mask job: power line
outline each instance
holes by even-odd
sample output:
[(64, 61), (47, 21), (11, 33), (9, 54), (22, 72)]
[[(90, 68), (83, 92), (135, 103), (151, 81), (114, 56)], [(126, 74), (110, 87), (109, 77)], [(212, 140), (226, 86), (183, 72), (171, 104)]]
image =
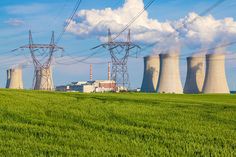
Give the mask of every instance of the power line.
[[(90, 65), (88, 64), (102, 65), (106, 64), (110, 61), (102, 62), (91, 62), (83, 61), (79, 61), (81, 62), (77, 62), (76, 64), (81, 63), (86, 64)], [(56, 60), (56, 63), (60, 65), (68, 66), (75, 65), (73, 64), (64, 64), (58, 63)]]
[[(64, 34), (70, 23), (73, 19), (82, 1), (83, 0), (78, 0), (73, 10), (72, 14), (69, 18), (69, 20), (67, 24), (59, 36), (57, 40), (57, 42), (59, 42)], [(9, 53), (19, 50), (19, 49), (20, 48), (9, 51), (8, 51), (4, 53)], [(65, 7), (64, 4), (63, 7)], [(0, 54), (5, 54), (3, 53), (2, 53)]]
[[(114, 39), (121, 35), (126, 29), (130, 27), (130, 25), (136, 21), (143, 13), (146, 9), (150, 7), (155, 0), (153, 0), (149, 2), (145, 7), (145, 8), (138, 13), (125, 27), (118, 35), (117, 33), (117, 37), (114, 38)], [(65, 28), (62, 32), (58, 38), (58, 42), (60, 41), (62, 37), (69, 25), (73, 19), (81, 3), (81, 0), (78, 0), (74, 9), (71, 16), (70, 17)], [(210, 11), (225, 1), (226, 0), (222, 0), (220, 1), (219, 1), (209, 8), (200, 14), (201, 15), (203, 15)], [(94, 55), (92, 54), (88, 56), (87, 55), (83, 57), (87, 57), (86, 58), (78, 60), (76, 60), (76, 63), (80, 61), (83, 61), (88, 59), (92, 56)], [(153, 43), (152, 46), (156, 45), (158, 43)], [(73, 59), (74, 59), (74, 57), (70, 57)], [(194, 21), (197, 19), (192, 20)], [(141, 50), (143, 51), (146, 49)], [(98, 25), (100, 23), (99, 21)]]
[(73, 19), (75, 15), (78, 10), (79, 6), (80, 7), (82, 0), (77, 0), (77, 2), (74, 9), (73, 10), (72, 14), (69, 18), (69, 20), (68, 20), (66, 25), (63, 29), (61, 33), (58, 38), (57, 37), (56, 43), (60, 42), (60, 41), (62, 38), (66, 30), (67, 30), (69, 25)]
[[(132, 19), (131, 20), (125, 27), (125, 28), (122, 29), (121, 32), (119, 32), (115, 38), (112, 39), (114, 40), (120, 36), (124, 31), (130, 27), (130, 25), (132, 25), (144, 12), (146, 10), (153, 4), (155, 0), (150, 0), (152, 1), (148, 1), (150, 2), (146, 5), (145, 6), (136, 16)], [(75, 63), (80, 62), (84, 61), (88, 59), (92, 56), (93, 56), (93, 54), (83, 59), (75, 61), (77, 62)], [(95, 25), (97, 26), (101, 21), (100, 21)]]
[[(149, 0), (149, 3), (145, 5), (144, 9), (142, 9), (128, 24), (112, 39), (114, 40), (120, 36), (124, 31), (130, 27), (130, 25), (132, 25), (144, 12), (146, 10), (153, 4), (155, 0), (151, 0), (150, 2)], [(220, 0), (218, 1), (214, 4), (205, 10), (201, 13), (200, 12), (200, 16), (202, 16), (206, 14), (221, 4), (225, 1), (227, 0)], [(152, 44), (147, 46), (140, 51), (141, 52), (142, 52), (148, 48), (153, 46), (157, 44), (159, 42), (154, 42), (156, 43), (152, 43)], [(196, 17), (196, 18), (189, 22), (189, 24), (190, 24), (196, 21), (199, 17)], [(183, 27), (185, 25), (182, 25), (182, 26), (176, 29), (177, 30)], [(170, 35), (166, 37), (168, 38), (174, 34), (170, 34)], [(91, 57), (87, 57), (85, 58), (86, 60)], [(100, 23), (99, 21), (97, 25)], [(81, 60), (77, 60), (77, 61), (81, 61)], [(233, 44), (235, 43), (230, 43)], [(83, 61), (84, 61), (84, 59), (82, 60)]]
[[(188, 23), (188, 24), (192, 24), (193, 23), (201, 16), (203, 16), (217, 7), (221, 4), (227, 0), (218, 0), (218, 1), (208, 8), (207, 9), (203, 11), (199, 14), (200, 16), (194, 18), (194, 19), (189, 22)], [(159, 43), (161, 42), (159, 41), (149, 44), (140, 51), (141, 52), (142, 52), (148, 49), (149, 48), (150, 48), (154, 46)], [(166, 39), (172, 37), (172, 35), (176, 32), (172, 33), (167, 36), (166, 35)], [(185, 26), (186, 24), (185, 25), (181, 25), (181, 26), (175, 29), (177, 31)]]
[[(69, 60), (74, 60), (75, 58), (75, 56), (71, 56), (68, 54), (69, 55), (65, 55), (71, 58)], [(83, 52), (82, 53), (87, 51), (91, 51), (91, 49), (85, 49), (79, 52)], [(117, 4), (116, 2), (113, 6), (114, 7), (120, 3), (120, 0), (117, 0)], [(76, 58), (87, 57), (87, 55), (82, 55), (84, 56), (76, 56)], [(98, 21), (96, 25), (94, 27), (96, 28), (102, 21)], [(77, 63), (78, 63), (78, 61), (74, 62)], [(72, 52), (71, 54), (73, 54)], [(68, 61), (68, 59), (66, 60)], [(92, 54), (92, 56), (93, 56), (93, 55)]]
[(114, 41), (116, 39), (125, 31), (140, 17), (154, 2), (156, 0), (150, 0), (152, 1), (148, 1), (150, 2), (146, 5), (145, 6), (131, 21), (115, 36), (112, 40)]
[[(184, 54), (180, 55), (181, 57), (188, 56), (193, 54), (200, 53), (209, 52), (209, 51), (221, 48), (230, 46), (236, 44), (236, 41), (231, 41), (233, 42), (230, 42), (223, 44), (213, 47), (207, 49), (203, 49), (196, 51), (195, 51), (190, 54)], [(141, 58), (143, 57), (142, 55)]]
[(0, 55), (12, 53), (12, 51), (6, 51), (2, 53), (0, 53)]
[(66, 0), (61, 7), (61, 9), (60, 7), (55, 17), (53, 18), (54, 22), (53, 21), (52, 25), (49, 26), (49, 28), (54, 25), (57, 24), (57, 21), (60, 16), (66, 7), (68, 2), (66, 1), (68, 0)]
[[(76, 59), (74, 56), (74, 58), (71, 56), (69, 56), (75, 60), (75, 62), (71, 63), (72, 62), (68, 63), (64, 62), (65, 63), (61, 63), (57, 61), (55, 61), (59, 64), (66, 65), (70, 65), (75, 64), (79, 62), (83, 62), (87, 60), (93, 56), (101, 52), (98, 51), (100, 50), (96, 51), (88, 56), (85, 56), (87, 57), (80, 59)], [(100, 49), (102, 49), (101, 47)]]

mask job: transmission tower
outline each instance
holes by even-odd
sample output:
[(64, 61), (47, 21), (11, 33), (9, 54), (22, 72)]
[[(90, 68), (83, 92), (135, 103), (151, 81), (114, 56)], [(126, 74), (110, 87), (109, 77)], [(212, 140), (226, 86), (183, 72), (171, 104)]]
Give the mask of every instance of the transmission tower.
[(52, 34), (50, 44), (34, 44), (32, 34), (30, 30), (29, 33), (29, 44), (24, 46), (21, 46), (20, 49), (29, 49), (33, 62), (35, 70), (34, 70), (33, 89), (38, 90), (53, 90), (54, 88), (52, 76), (51, 65), (53, 57), (53, 55), (58, 51), (64, 51), (64, 49), (63, 48), (56, 45), (55, 43), (54, 36), (54, 32), (52, 32)]
[(120, 87), (125, 87), (129, 88), (130, 84), (128, 70), (128, 66), (127, 64), (129, 56), (131, 50), (136, 49), (136, 53), (135, 51), (136, 54), (140, 48), (139, 46), (131, 42), (131, 36), (130, 29), (128, 32), (127, 41), (123, 42), (115, 42), (112, 38), (111, 32), (109, 28), (108, 31), (108, 42), (97, 46), (92, 49), (98, 49), (96, 48), (102, 47), (108, 50), (110, 54), (112, 63), (112, 69), (111, 76), (112, 80), (116, 81), (117, 86)]

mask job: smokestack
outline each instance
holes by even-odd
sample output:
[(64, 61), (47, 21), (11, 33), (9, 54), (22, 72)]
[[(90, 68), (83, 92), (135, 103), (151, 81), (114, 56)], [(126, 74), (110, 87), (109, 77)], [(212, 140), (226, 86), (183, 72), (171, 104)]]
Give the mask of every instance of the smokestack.
[(93, 68), (91, 63), (90, 65), (90, 81), (94, 80), (93, 79)]
[(38, 69), (36, 69), (36, 79), (34, 89), (36, 90), (40, 90), (53, 91), (54, 89), (52, 74), (52, 72), (51, 67), (47, 68), (42, 68), (42, 67)]
[(192, 57), (188, 57), (187, 60), (187, 75), (185, 84), (184, 89), (184, 93), (189, 94), (195, 94), (202, 93), (203, 83), (204, 85), (205, 71), (205, 56), (196, 56)]
[(206, 55), (206, 75), (203, 88), (203, 93), (207, 94), (222, 93), (230, 93), (228, 86), (228, 85), (225, 72), (225, 56), (224, 54), (214, 53), (215, 54), (210, 54)]
[(144, 57), (144, 71), (143, 80), (141, 88), (142, 93), (143, 92), (156, 92), (158, 80), (160, 67), (160, 61), (159, 56), (146, 56), (148, 57)]
[(7, 79), (6, 88), (13, 89), (23, 89), (22, 71), (22, 68), (18, 67), (19, 68), (11, 69), (7, 70)]
[(160, 93), (171, 93), (182, 94), (183, 92), (183, 90), (180, 77), (179, 64), (179, 57), (178, 53), (169, 53), (167, 54), (161, 54), (159, 55), (160, 59), (160, 69), (159, 80), (157, 88), (157, 92)]
[(111, 70), (110, 67), (111, 69), (111, 64), (112, 63), (108, 62), (108, 80), (111, 80)]

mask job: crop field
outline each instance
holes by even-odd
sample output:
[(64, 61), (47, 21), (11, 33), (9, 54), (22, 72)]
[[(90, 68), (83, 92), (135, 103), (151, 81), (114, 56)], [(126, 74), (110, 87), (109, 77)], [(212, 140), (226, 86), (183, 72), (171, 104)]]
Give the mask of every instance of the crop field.
[(108, 156), (138, 156), (142, 157), (149, 156), (236, 156), (236, 95), (169, 95), (128, 93), (120, 94), (93, 94), (63, 93), (30, 91), (0, 90), (0, 156)]

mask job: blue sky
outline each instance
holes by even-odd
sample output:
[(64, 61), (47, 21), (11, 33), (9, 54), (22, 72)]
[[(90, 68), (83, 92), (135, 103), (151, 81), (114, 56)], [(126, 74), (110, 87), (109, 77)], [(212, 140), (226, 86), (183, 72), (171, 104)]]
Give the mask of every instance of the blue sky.
[[(28, 43), (28, 30), (31, 29), (33, 33), (34, 41), (40, 43), (48, 43), (50, 40), (50, 34), (53, 29), (57, 35), (62, 31), (65, 20), (68, 18), (76, 2), (76, 0), (23, 0), (1, 0), (0, 3), (0, 46), (0, 53), (1, 57), (0, 62), (1, 66), (0, 67), (0, 86), (4, 88), (6, 80), (6, 69), (15, 64), (24, 60), (30, 60), (28, 52), (22, 51), (18, 51), (14, 53), (4, 53)], [(216, 0), (156, 0), (156, 2), (148, 9), (149, 17), (160, 21), (175, 20), (184, 17), (190, 12), (200, 13), (201, 12), (216, 2)], [(74, 81), (85, 80), (89, 80), (89, 65), (87, 64), (78, 63), (71, 65), (54, 65), (54, 79), (55, 85), (62, 85)], [(93, 38), (81, 39), (70, 33), (66, 33), (58, 45), (65, 47), (64, 55), (79, 56), (90, 54), (88, 49), (100, 43), (99, 39)], [(129, 63), (129, 69), (131, 85), (133, 88), (141, 86), (143, 70), (143, 63), (142, 58), (130, 58)], [(116, 8), (122, 6), (124, 0), (83, 0), (80, 9), (102, 9), (108, 7)], [(236, 18), (235, 10), (236, 2), (233, 0), (227, 0), (223, 4), (216, 8), (210, 13), (217, 19), (228, 17)], [(231, 62), (227, 62), (227, 75), (229, 84), (231, 90), (236, 90), (236, 64)], [(107, 79), (107, 64), (97, 64), (93, 66), (94, 68), (94, 79)], [(33, 70), (32, 66), (24, 69), (24, 80), (26, 88), (30, 88), (32, 84), (33, 74)], [(87, 62), (104, 62), (109, 60), (109, 55), (105, 50)], [(181, 76), (184, 84), (186, 72), (186, 61), (181, 59)], [(183, 53), (187, 54), (195, 50), (183, 50)], [(151, 50), (150, 49), (142, 53), (142, 55), (149, 54)], [(144, 0), (145, 4), (150, 0)], [(18, 54), (19, 59), (15, 59)], [(234, 49), (232, 47), (228, 49)], [(58, 58), (61, 55), (57, 55)], [(59, 59), (59, 61), (64, 61)]]

